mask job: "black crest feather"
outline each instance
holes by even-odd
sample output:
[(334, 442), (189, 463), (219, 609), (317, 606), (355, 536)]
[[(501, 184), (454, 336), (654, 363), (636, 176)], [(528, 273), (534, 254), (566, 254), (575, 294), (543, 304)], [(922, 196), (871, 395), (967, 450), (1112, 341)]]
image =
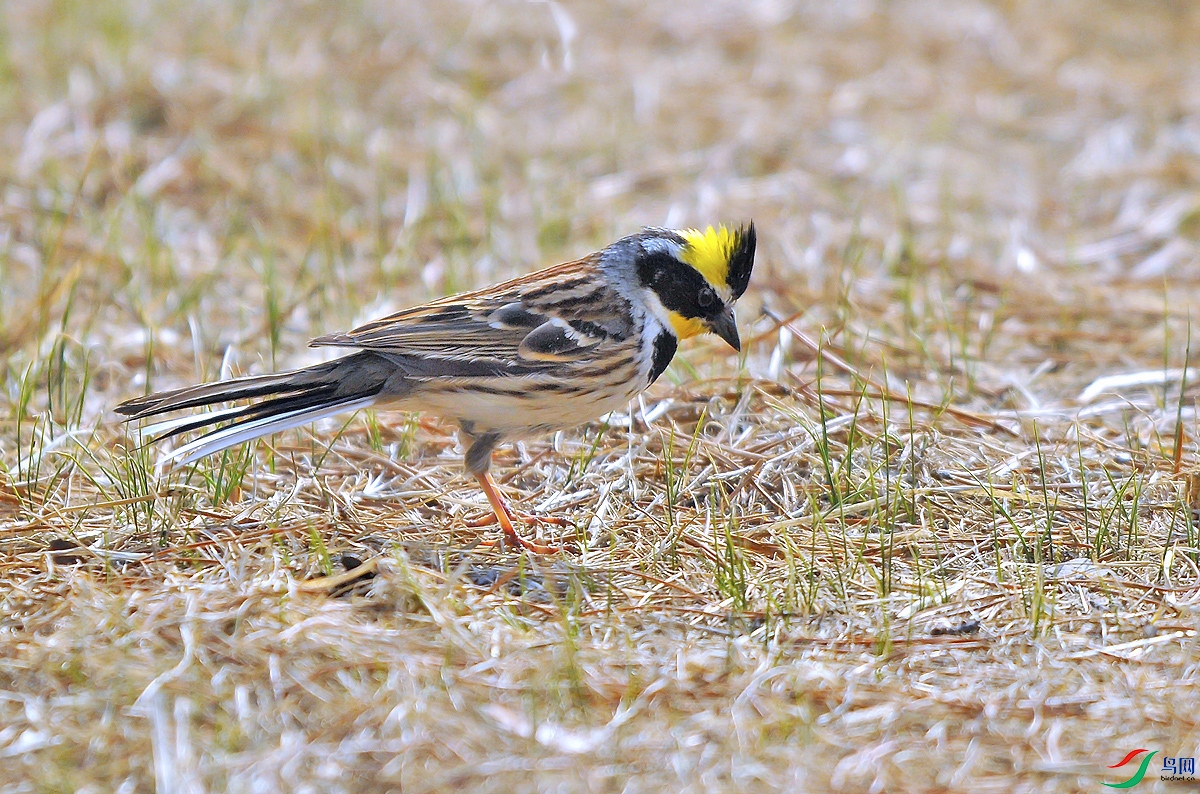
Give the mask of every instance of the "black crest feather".
[(738, 230), (734, 235), (735, 243), (730, 253), (729, 264), (729, 271), (727, 282), (734, 300), (740, 297), (745, 291), (749, 283), (753, 267), (756, 245), (756, 229), (752, 220), (748, 225)]

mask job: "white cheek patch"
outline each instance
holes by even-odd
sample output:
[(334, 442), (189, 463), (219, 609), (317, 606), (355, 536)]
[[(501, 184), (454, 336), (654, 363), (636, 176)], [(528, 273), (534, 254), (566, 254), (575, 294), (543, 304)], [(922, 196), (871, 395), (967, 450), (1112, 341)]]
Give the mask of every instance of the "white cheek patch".
[(664, 327), (671, 327), (670, 311), (663, 304), (656, 293), (651, 288), (643, 288), (641, 291), (641, 297), (643, 302), (654, 318)]

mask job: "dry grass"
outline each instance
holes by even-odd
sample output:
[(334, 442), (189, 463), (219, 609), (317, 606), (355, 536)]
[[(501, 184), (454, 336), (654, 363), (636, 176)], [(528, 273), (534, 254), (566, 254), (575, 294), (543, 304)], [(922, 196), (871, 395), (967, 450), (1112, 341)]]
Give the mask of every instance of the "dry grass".
[[(1200, 14), (1189, 2), (781, 2), (676, 4), (93, 2), (14, 0), (0, 10), (0, 467), (0, 791), (706, 791), (1095, 791), (1129, 748), (1197, 756), (1200, 455), (1191, 317), (1200, 317)], [(756, 219), (760, 259), (741, 317), (749, 354), (736, 361), (716, 342), (687, 346), (662, 382), (624, 415), (500, 453), (496, 470), (524, 509), (568, 517), (584, 552), (537, 561), (473, 547), (487, 503), (462, 476), (451, 428), (426, 418), (370, 414), (290, 433), (161, 479), (110, 413), (116, 402), (157, 387), (311, 362), (304, 341), (387, 310), (583, 253), (647, 224), (688, 225)], [(341, 576), (347, 555), (365, 561), (373, 576)]]

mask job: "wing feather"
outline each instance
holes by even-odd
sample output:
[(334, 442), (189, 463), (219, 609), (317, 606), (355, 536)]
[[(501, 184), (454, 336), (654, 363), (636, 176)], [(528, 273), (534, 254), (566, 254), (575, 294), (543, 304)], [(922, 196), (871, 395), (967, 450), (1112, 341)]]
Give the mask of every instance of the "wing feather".
[(429, 370), (442, 376), (479, 377), (483, 375), (527, 375), (604, 352), (605, 342), (624, 340), (633, 331), (628, 303), (605, 283), (598, 270), (598, 255), (545, 269), (490, 288), (451, 297), (400, 311), (347, 332), (315, 338), (309, 345), (347, 347), (368, 350), (408, 362), (411, 370)]
[(584, 333), (567, 322), (556, 318), (552, 318), (531, 331), (525, 336), (518, 348), (518, 355), (524, 360), (561, 362), (574, 361), (585, 356), (590, 348), (602, 342), (604, 337), (592, 336)]

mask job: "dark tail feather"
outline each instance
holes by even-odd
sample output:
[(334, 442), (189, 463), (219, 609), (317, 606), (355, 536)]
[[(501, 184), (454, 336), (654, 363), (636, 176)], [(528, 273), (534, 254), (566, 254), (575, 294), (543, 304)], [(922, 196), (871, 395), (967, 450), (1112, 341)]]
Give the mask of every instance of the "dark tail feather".
[(336, 414), (368, 407), (375, 402), (390, 377), (397, 375), (395, 366), (370, 353), (362, 353), (300, 370), (199, 385), (153, 394), (122, 403), (115, 410), (131, 420), (146, 418), (178, 410), (265, 397), (270, 398), (239, 408), (215, 411), (151, 426), (165, 431), (152, 440), (156, 441), (227, 421), (232, 422), (172, 451), (165, 459), (182, 465), (252, 439), (300, 426)]
[(197, 407), (205, 407), (222, 402), (230, 402), (307, 390), (315, 386), (330, 386), (328, 378), (338, 361), (334, 361), (301, 370), (196, 385), (157, 393), (129, 400), (116, 407), (115, 411), (133, 420), (140, 419), (176, 410)]

